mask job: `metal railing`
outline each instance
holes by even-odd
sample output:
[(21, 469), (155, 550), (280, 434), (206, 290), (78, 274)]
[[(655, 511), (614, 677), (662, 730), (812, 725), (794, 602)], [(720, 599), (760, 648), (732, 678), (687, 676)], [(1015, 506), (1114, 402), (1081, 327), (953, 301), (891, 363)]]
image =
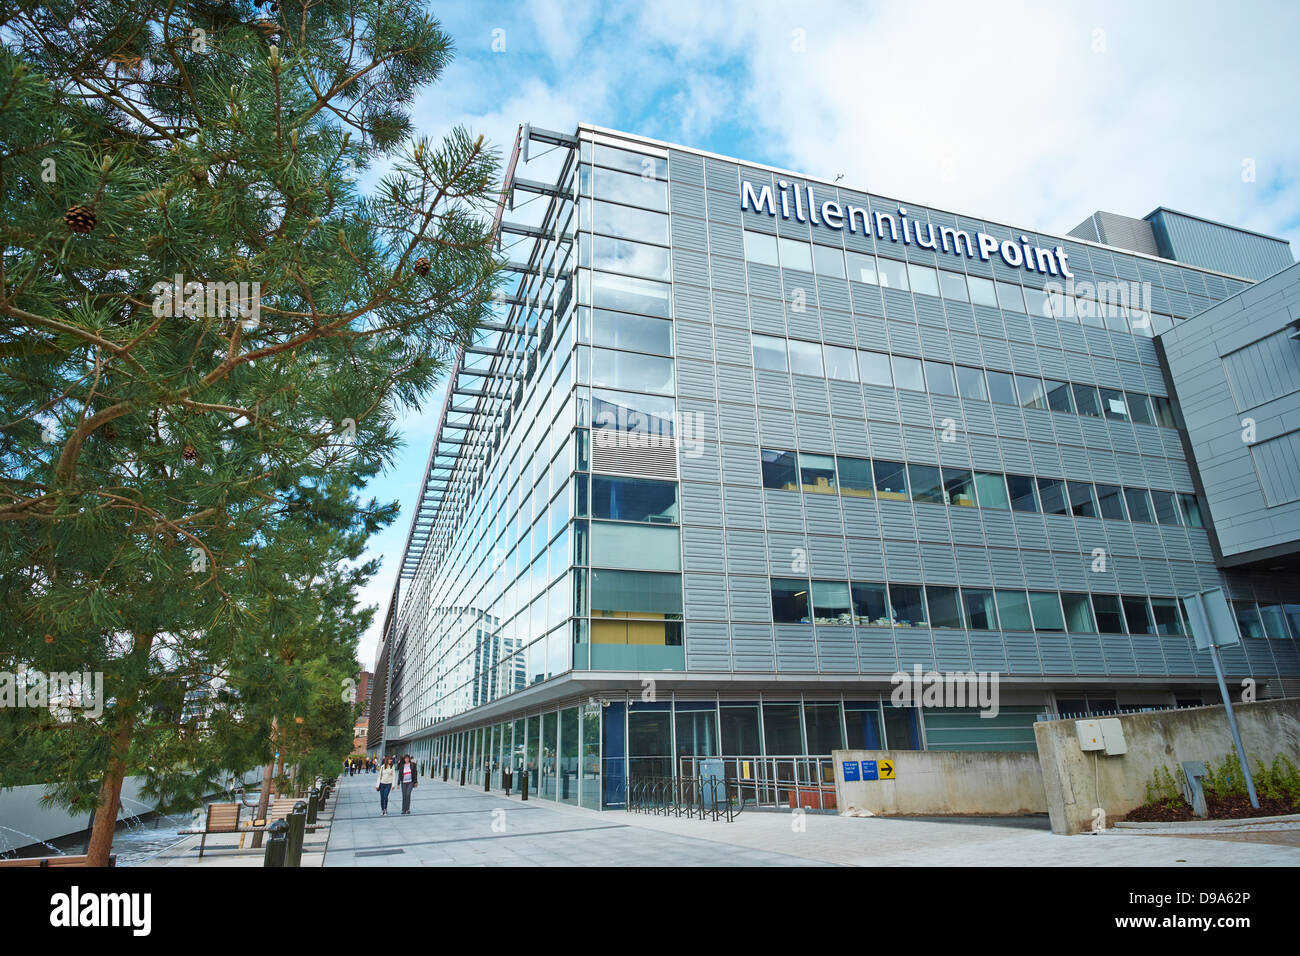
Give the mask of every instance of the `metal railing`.
[(738, 795), (758, 808), (778, 808), (833, 809), (835, 805), (835, 782), (833, 757), (827, 756), (797, 755), (785, 756), (755, 756), (722, 757), (728, 783), (735, 786)]
[(713, 776), (638, 775), (630, 777), (627, 784), (626, 807), (627, 811), (706, 820), (732, 822), (744, 810), (744, 800), (734, 781)]

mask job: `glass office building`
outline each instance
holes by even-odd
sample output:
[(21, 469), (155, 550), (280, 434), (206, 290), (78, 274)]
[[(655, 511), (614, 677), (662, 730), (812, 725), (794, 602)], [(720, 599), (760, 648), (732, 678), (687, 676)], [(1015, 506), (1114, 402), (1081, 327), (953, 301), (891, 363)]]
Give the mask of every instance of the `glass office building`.
[[(512, 279), (477, 344), (459, 355), (387, 621), (375, 691), (384, 747), (483, 784), (483, 774), (528, 768), (534, 794), (592, 808), (624, 805), (629, 776), (696, 772), (703, 758), (723, 758), (729, 773), (818, 779), (833, 748), (1033, 749), (1036, 715), (1194, 704), (1215, 699), (1212, 662), (1193, 648), (1180, 595), (1226, 586), (1245, 636), (1223, 656), (1231, 679), (1254, 678), (1262, 696), (1280, 695), (1300, 682), (1300, 590), (1294, 564), (1229, 568), (1217, 559), (1174, 393), (1154, 339), (1249, 286), (1249, 280), (1076, 238), (1050, 236), (613, 131), (581, 125), (574, 134), (520, 128), (497, 225)], [(892, 707), (891, 674), (923, 671), (997, 673), (999, 716), (982, 719), (973, 707)]]

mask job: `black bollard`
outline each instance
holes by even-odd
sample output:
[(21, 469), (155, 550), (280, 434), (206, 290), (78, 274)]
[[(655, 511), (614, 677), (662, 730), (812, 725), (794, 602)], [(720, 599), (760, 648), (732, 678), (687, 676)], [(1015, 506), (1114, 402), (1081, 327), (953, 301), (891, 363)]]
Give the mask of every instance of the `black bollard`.
[(529, 775), (526, 769), (521, 772), (521, 781), (520, 785), (521, 801), (528, 801), (528, 793)]
[(507, 768), (503, 768), (502, 773), (502, 784), (505, 796), (509, 796), (512, 788), (513, 780), (513, 772)]
[(462, 764), (460, 774), (460, 786), (465, 786), (466, 778), (466, 767)]
[(319, 807), (318, 805), (319, 799), (319, 791), (314, 787), (308, 791), (308, 798), (306, 806), (306, 824), (316, 824)]
[(443, 782), (447, 782), (449, 777), (449, 765), (444, 763), (443, 774)]
[(264, 867), (285, 867), (285, 863), (287, 844), (287, 833), (288, 825), (282, 820), (276, 820), (269, 829), (270, 834), (266, 842), (264, 856)]
[(305, 833), (307, 809), (303, 801), (297, 801), (287, 819), (288, 825), (288, 838), (286, 852), (286, 866), (293, 867), (300, 867)]
[(490, 763), (484, 766), (484, 793), (490, 792), (492, 769)]

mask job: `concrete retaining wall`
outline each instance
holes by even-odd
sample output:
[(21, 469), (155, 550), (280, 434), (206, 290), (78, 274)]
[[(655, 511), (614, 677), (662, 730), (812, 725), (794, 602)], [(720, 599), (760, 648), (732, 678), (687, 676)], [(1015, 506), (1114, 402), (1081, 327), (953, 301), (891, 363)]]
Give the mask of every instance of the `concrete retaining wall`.
[[(1157, 711), (1119, 716), (1128, 752), (1118, 756), (1083, 751), (1078, 742), (1074, 720), (1055, 720), (1034, 725), (1052, 830), (1070, 835), (1092, 829), (1095, 807), (1104, 810), (1106, 825), (1146, 802), (1145, 788), (1159, 767), (1166, 767), (1180, 783), (1179, 768), (1182, 761), (1219, 761), (1234, 748), (1223, 705), (1172, 711)], [(1233, 705), (1239, 728), (1253, 768), (1260, 759), (1269, 764), (1280, 753), (1300, 765), (1300, 697)]]
[[(1015, 815), (1046, 812), (1047, 806), (1037, 754), (1031, 752), (835, 750), (833, 754), (835, 767), (837, 804), (841, 811), (863, 809), (878, 815)], [(846, 761), (890, 761), (894, 766), (895, 780), (844, 782), (842, 764)]]

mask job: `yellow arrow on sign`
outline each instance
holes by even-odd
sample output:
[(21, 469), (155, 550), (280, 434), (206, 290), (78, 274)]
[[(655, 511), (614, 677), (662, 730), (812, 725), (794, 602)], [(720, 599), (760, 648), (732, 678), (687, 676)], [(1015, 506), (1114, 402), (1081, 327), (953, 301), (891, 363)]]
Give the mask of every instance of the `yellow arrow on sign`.
[(880, 779), (895, 779), (894, 768), (892, 762), (882, 760), (879, 764), (879, 775)]

